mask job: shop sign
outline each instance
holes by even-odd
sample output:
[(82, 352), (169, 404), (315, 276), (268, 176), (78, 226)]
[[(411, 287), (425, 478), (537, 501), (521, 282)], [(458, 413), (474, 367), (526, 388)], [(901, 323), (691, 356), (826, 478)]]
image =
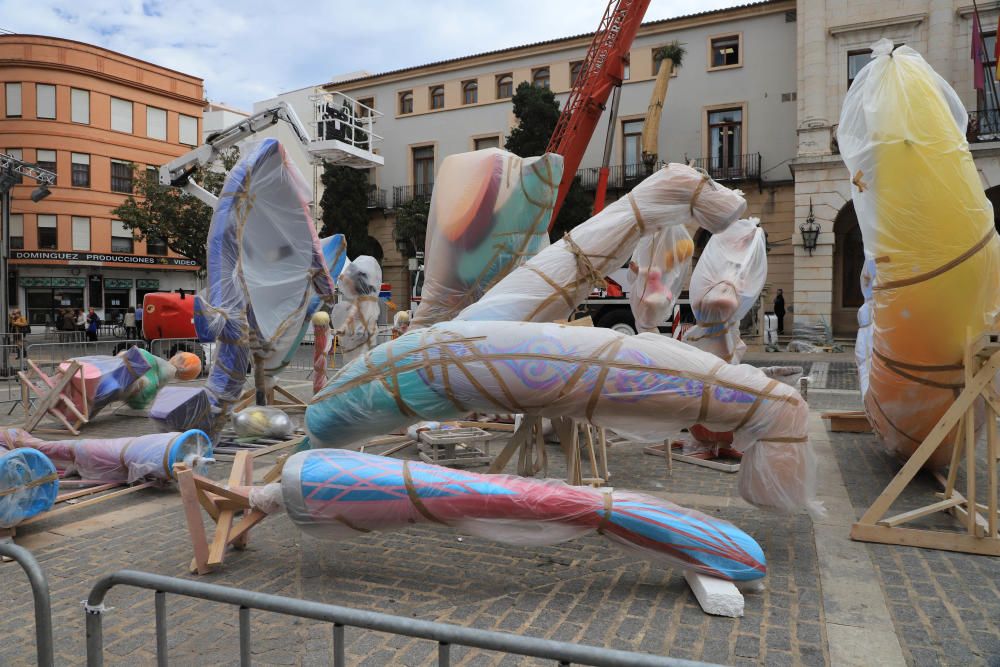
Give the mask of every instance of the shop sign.
[(39, 287), (59, 288), (62, 287), (81, 288), (86, 286), (86, 279), (81, 277), (19, 277), (19, 285), (24, 288)]
[(194, 260), (181, 257), (162, 257), (86, 252), (16, 250), (11, 253), (12, 259), (25, 260), (55, 260), (75, 262), (100, 262), (106, 264), (142, 265), (149, 266), (157, 265), (198, 267), (198, 263)]
[(105, 289), (130, 289), (133, 283), (133, 279), (111, 278), (104, 278), (104, 285)]
[(149, 290), (147, 289), (158, 290), (159, 288), (159, 279), (136, 279), (136, 289)]

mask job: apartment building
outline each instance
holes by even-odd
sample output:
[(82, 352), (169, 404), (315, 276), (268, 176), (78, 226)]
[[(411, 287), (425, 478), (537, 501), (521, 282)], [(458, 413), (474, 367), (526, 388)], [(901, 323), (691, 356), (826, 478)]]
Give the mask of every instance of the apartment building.
[[(719, 181), (746, 192), (750, 215), (760, 216), (771, 245), (767, 295), (782, 287), (789, 294), (793, 285), (792, 235), (794, 186), (790, 164), (796, 155), (796, 3), (792, 0), (774, 0), (643, 24), (633, 44), (617, 118), (610, 130), (613, 137), (609, 198), (613, 199), (633, 187), (640, 172), (640, 137), (658, 64), (653, 52), (676, 39), (687, 49), (683, 65), (670, 82), (659, 138), (660, 160), (691, 163), (708, 169)], [(373, 130), (383, 138), (377, 147), (386, 164), (371, 171), (370, 231), (384, 249), (383, 270), (397, 303), (407, 302), (408, 274), (397, 245), (407, 241), (393, 238), (394, 208), (413, 198), (431, 195), (437, 166), (449, 155), (503, 144), (515, 122), (510, 99), (519, 82), (551, 88), (564, 104), (593, 35), (584, 34), (375, 74), (357, 73), (255, 103), (255, 112), (284, 99), (307, 122), (314, 118), (313, 98), (329, 91), (339, 91), (382, 113)], [(579, 174), (586, 189), (595, 189), (610, 117), (606, 112), (588, 147)], [(287, 144), (314, 188), (314, 208), (320, 198), (319, 167), (313, 166), (285, 127), (269, 131)]]
[(162, 238), (139, 239), (110, 213), (132, 192), (132, 164), (156, 167), (186, 152), (200, 142), (202, 110), (204, 106), (202, 79), (91, 45), (44, 36), (0, 34), (0, 151), (56, 172), (57, 179), (50, 196), (36, 203), (29, 196), (36, 184), (26, 181), (12, 190), (10, 276), (4, 276), (12, 307), (21, 307), (36, 331), (53, 322), (60, 308), (94, 308), (111, 322), (141, 302), (145, 292), (196, 288), (197, 262), (170, 251)]

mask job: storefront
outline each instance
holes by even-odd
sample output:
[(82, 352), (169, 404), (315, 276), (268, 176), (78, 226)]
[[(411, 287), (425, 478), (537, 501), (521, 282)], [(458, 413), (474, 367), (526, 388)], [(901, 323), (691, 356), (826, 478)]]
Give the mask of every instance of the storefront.
[(105, 322), (109, 324), (120, 324), (124, 322), (124, 314), (135, 307), (132, 301), (132, 291), (134, 280), (130, 278), (113, 278), (103, 277), (103, 293)]
[(80, 277), (18, 277), (18, 286), (23, 289), (26, 315), (31, 326), (62, 328), (66, 311), (83, 310), (85, 305), (84, 293), (87, 279)]

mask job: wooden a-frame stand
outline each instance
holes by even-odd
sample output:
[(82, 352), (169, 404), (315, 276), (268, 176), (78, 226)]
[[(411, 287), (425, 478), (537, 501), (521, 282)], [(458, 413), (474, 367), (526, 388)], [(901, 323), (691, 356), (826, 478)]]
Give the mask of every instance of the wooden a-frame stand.
[[(1000, 368), (1000, 333), (987, 333), (968, 343), (964, 361), (965, 387), (895, 477), (851, 530), (850, 536), (854, 540), (930, 548), (985, 555), (1000, 556), (1000, 536), (997, 531), (998, 517), (998, 448), (997, 417), (1000, 412), (1000, 398), (992, 391), (992, 383)], [(948, 434), (953, 431), (957, 433), (943, 492), (936, 494), (939, 500), (920, 508), (885, 518), (890, 507), (910, 483)], [(979, 397), (984, 399), (986, 420), (988, 480), (986, 504), (977, 503), (975, 409)], [(959, 519), (963, 527), (962, 532), (908, 528), (901, 524), (942, 511), (949, 512)], [(966, 491), (964, 495), (956, 489), (957, 470), (965, 454)]]
[[(553, 419), (567, 463), (567, 482), (572, 485), (584, 485), (601, 486), (609, 480), (607, 457), (606, 431), (581, 421), (567, 418)], [(539, 472), (546, 476), (548, 463), (543, 434), (542, 417), (526, 415), (508, 443), (494, 460), (488, 473), (501, 473), (514, 454), (518, 453), (517, 474), (524, 476), (533, 476)], [(582, 477), (581, 448), (585, 450), (590, 464), (591, 477)]]
[[(52, 378), (38, 368), (32, 360), (27, 359), (28, 370), (18, 372), (21, 388), (21, 399), (25, 417), (24, 430), (30, 433), (38, 431), (62, 435), (70, 434), (77, 437), (80, 433), (80, 428), (89, 421), (86, 415), (88, 410), (83, 367), (76, 361), (70, 361), (65, 369), (58, 371)], [(77, 375), (79, 379), (83, 404), (82, 413), (69, 396), (70, 384)], [(62, 427), (42, 426), (41, 422), (47, 416), (52, 417)]]

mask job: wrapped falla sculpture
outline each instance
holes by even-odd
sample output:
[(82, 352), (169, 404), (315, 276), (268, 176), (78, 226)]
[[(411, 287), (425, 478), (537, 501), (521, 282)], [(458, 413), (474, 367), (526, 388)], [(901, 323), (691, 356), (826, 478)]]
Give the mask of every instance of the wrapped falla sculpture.
[(339, 277), (338, 286), (340, 298), (331, 313), (331, 328), (338, 335), (339, 349), (345, 361), (353, 360), (377, 345), (378, 324), (381, 308), (379, 293), (382, 282), (381, 268), (375, 258), (363, 255), (347, 263)]
[(657, 333), (659, 325), (669, 316), (687, 278), (694, 249), (694, 244), (686, 228), (678, 225), (665, 228), (654, 234), (640, 239), (629, 263), (630, 288), (628, 298), (638, 332)]
[(425, 262), (426, 271), (420, 303), (411, 326), (417, 329), (453, 319), (463, 309), (476, 301), (497, 282), (549, 244), (548, 227), (562, 175), (562, 156), (548, 153), (540, 157), (522, 158), (497, 148), (446, 156), (439, 168), (431, 201), (427, 228), (425, 257), (435, 260)]
[(700, 422), (720, 430), (734, 430), (735, 446), (745, 452), (739, 483), (742, 497), (759, 506), (788, 511), (814, 506), (815, 463), (807, 435), (808, 407), (793, 388), (771, 382), (761, 371), (748, 366), (731, 366), (712, 355), (659, 335), (624, 336), (609, 330), (544, 323), (566, 318), (605, 273), (624, 264), (642, 237), (695, 220), (717, 233), (727, 229), (745, 209), (743, 197), (718, 185), (702, 173), (682, 165), (670, 165), (645, 180), (630, 193), (509, 274), (455, 320), (412, 331), (378, 347), (341, 369), (313, 400), (306, 413), (306, 425), (312, 447), (340, 447), (423, 420), (455, 419), (471, 411), (516, 413), (583, 419), (640, 442), (662, 442), (672, 431)]
[(50, 509), (55, 502), (58, 492), (58, 474), (55, 466), (45, 454), (33, 448), (9, 446), (4, 439), (0, 439), (0, 529), (7, 529)]
[(757, 580), (766, 574), (763, 551), (751, 537), (728, 522), (650, 496), (618, 490), (603, 492), (592, 488), (572, 487), (555, 480), (542, 481), (506, 475), (487, 475), (344, 450), (326, 449), (296, 453), (285, 462), (280, 481), (260, 487), (231, 489), (248, 496), (250, 506), (269, 515), (284, 511), (299, 528), (321, 539), (336, 540), (376, 531), (399, 530), (417, 522), (445, 526), (461, 532), (509, 544), (532, 546), (554, 544), (595, 532), (659, 565), (676, 566), (711, 576), (736, 581)]
[[(914, 49), (881, 39), (873, 48), (872, 61), (858, 74), (845, 98), (838, 129), (839, 149), (851, 176), (852, 195), (867, 254), (872, 257), (876, 267), (871, 304), (872, 339), (868, 387), (864, 398), (866, 411), (881, 441), (896, 455), (907, 459), (920, 445), (963, 387), (963, 360), (968, 336), (977, 336), (994, 325), (1000, 306), (1000, 294), (995, 279), (1000, 271), (1000, 244), (994, 225), (994, 215), (966, 140), (967, 113), (958, 95)], [(954, 439), (951, 433), (927, 462), (929, 468), (948, 464)]]

